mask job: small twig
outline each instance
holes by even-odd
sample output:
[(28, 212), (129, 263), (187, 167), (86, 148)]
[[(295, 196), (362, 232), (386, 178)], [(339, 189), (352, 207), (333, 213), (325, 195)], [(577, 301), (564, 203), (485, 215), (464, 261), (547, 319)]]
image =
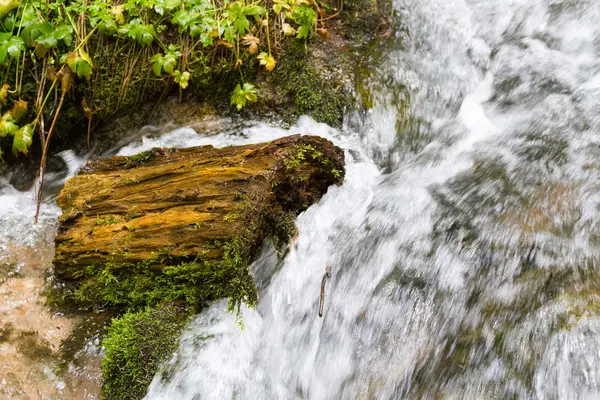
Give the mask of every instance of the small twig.
[(40, 176), (40, 182), (38, 190), (37, 198), (36, 213), (34, 219), (34, 224), (37, 224), (41, 205), (43, 191), (44, 177), (44, 172), (45, 170), (47, 153), (51, 136), (60, 112), (63, 102), (70, 87), (70, 83), (71, 77), (68, 69), (63, 69), (61, 80), (62, 86), (62, 94), (51, 125), (45, 140), (40, 163), (40, 168), (39, 172)]
[(320, 317), (322, 317), (323, 313), (324, 304), (325, 286), (328, 279), (331, 278), (331, 266), (327, 265), (325, 274), (324, 275), (322, 279), (321, 290), (320, 295), (319, 316)]

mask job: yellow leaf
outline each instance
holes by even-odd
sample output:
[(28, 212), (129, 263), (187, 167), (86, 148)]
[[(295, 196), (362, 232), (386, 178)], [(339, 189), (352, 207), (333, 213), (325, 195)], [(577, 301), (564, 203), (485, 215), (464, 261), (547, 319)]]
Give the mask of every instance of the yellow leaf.
[(0, 89), (0, 104), (5, 105), (7, 104), (8, 90), (9, 92), (10, 86), (11, 85), (4, 83)]
[(243, 64), (243, 61), (241, 59), (237, 59), (235, 64), (234, 69), (236, 69)]
[(257, 53), (260, 40), (251, 34), (246, 34), (243, 38), (243, 44), (247, 46), (248, 46), (248, 50), (249, 54), (253, 54)]
[(273, 71), (277, 63), (273, 56), (268, 54), (264, 52), (261, 52), (257, 58), (259, 60), (260, 64), (264, 66), (267, 71)]
[(18, 100), (14, 101), (12, 109), (11, 108), (10, 113), (12, 116), (17, 122), (26, 114), (28, 106), (28, 102), (26, 101), (21, 100)]
[(218, 45), (221, 45), (225, 47), (230, 49), (233, 48), (233, 45), (230, 43), (222, 39), (217, 42)]
[(296, 30), (289, 24), (287, 23), (283, 23), (282, 26), (282, 32), (287, 36), (292, 36), (296, 34)]
[(124, 12), (124, 6), (125, 5), (122, 4), (111, 7), (111, 13), (114, 15), (116, 23), (119, 25), (121, 25), (125, 23)]
[(82, 99), (81, 104), (83, 111), (85, 117), (89, 120), (93, 119), (92, 118), (92, 110), (88, 105), (86, 99)]
[(324, 28), (320, 28), (316, 30), (316, 31), (319, 36), (325, 40), (326, 40), (329, 38), (329, 34), (327, 29)]

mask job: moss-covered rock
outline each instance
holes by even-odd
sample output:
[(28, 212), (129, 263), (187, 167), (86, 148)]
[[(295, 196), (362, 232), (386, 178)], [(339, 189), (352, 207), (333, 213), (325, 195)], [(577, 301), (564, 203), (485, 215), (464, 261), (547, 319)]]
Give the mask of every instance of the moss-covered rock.
[(130, 399), (140, 399), (145, 395), (148, 385), (163, 363), (170, 359), (177, 347), (178, 340), (181, 330), (191, 314), (188, 309), (169, 303), (164, 303), (154, 308), (149, 308), (136, 312), (129, 312), (113, 320), (103, 344), (105, 354), (102, 364), (103, 375), (105, 380), (102, 389), (102, 398), (107, 399), (121, 400)]

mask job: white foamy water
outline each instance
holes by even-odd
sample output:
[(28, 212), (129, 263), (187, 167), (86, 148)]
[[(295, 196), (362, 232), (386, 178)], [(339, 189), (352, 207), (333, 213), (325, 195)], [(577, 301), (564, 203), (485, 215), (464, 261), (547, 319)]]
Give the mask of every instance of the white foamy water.
[[(263, 124), (250, 124), (237, 133), (202, 136), (190, 129), (180, 129), (156, 138), (144, 138), (121, 149), (119, 155), (129, 155), (155, 147), (222, 146), (261, 142), (296, 133), (309, 133), (327, 137), (346, 151), (347, 175), (343, 186), (335, 187), (297, 219), (300, 234), (295, 245), (280, 266), (267, 248), (252, 268), (261, 285), (258, 307), (243, 310), (245, 329), (241, 331), (221, 300), (206, 308), (185, 330), (176, 356), (152, 382), (147, 399), (360, 399), (439, 398), (600, 399), (600, 248), (600, 9), (598, 0), (397, 0), (393, 4), (408, 33), (398, 37), (403, 50), (392, 50), (381, 67), (372, 72), (374, 108), (350, 117), (341, 132), (304, 117), (289, 131)], [(36, 228), (13, 228), (20, 220), (33, 217), (33, 195), (5, 187), (0, 191), (0, 248), (6, 255), (7, 243), (34, 243)], [(327, 265), (332, 266), (332, 278), (327, 284), (323, 319), (317, 316), (321, 280)], [(43, 209), (43, 226), (52, 228), (59, 211), (49, 198)], [(400, 107), (398, 98), (411, 100)]]
[[(350, 118), (343, 132), (319, 132), (347, 149), (347, 180), (297, 219), (300, 232), (297, 245), (261, 291), (258, 307), (244, 310), (245, 329), (241, 332), (220, 301), (201, 313), (186, 329), (179, 350), (165, 372), (154, 378), (147, 399), (336, 399), (465, 398), (600, 399), (600, 335), (598, 311), (599, 170), (600, 142), (600, 3), (594, 1), (526, 0), (395, 0), (394, 5), (409, 33), (401, 38), (403, 49), (391, 52), (382, 67), (373, 73), (375, 107), (370, 111)], [(327, 288), (324, 318), (317, 315), (321, 279), (328, 263), (334, 274)], [(264, 257), (252, 267), (256, 275), (272, 270), (273, 257)], [(397, 104), (397, 89), (410, 99), (409, 113)], [(265, 132), (252, 131), (247, 140), (263, 140)], [(409, 116), (409, 126), (397, 122)], [(375, 165), (385, 166), (385, 175)]]

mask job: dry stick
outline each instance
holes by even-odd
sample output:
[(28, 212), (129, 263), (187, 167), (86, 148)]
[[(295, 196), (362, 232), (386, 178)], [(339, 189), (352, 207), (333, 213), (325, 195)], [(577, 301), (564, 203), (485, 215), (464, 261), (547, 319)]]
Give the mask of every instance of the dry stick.
[(91, 150), (91, 136), (92, 118), (92, 114), (90, 114), (90, 118), (88, 118), (88, 125), (87, 130), (88, 128), (87, 137), (87, 142), (88, 150)]
[(322, 279), (322, 282), (320, 295), (319, 316), (320, 317), (322, 317), (323, 313), (324, 303), (325, 287), (327, 279), (331, 278), (331, 266), (327, 265), (325, 274), (324, 275)]
[(343, 8), (343, 0), (340, 0), (340, 9), (334, 14), (325, 18), (322, 18), (321, 21), (324, 21), (332, 19), (338, 17), (341, 12), (342, 12)]
[(62, 92), (60, 100), (51, 125), (47, 136), (44, 145), (42, 155), (40, 163), (40, 184), (38, 190), (38, 194), (35, 218), (34, 219), (34, 224), (37, 224), (41, 205), (44, 180), (44, 173), (46, 162), (47, 152), (50, 139), (64, 100), (69, 89), (71, 76), (69, 71), (66, 69), (62, 71), (63, 76), (61, 78), (62, 88)]

